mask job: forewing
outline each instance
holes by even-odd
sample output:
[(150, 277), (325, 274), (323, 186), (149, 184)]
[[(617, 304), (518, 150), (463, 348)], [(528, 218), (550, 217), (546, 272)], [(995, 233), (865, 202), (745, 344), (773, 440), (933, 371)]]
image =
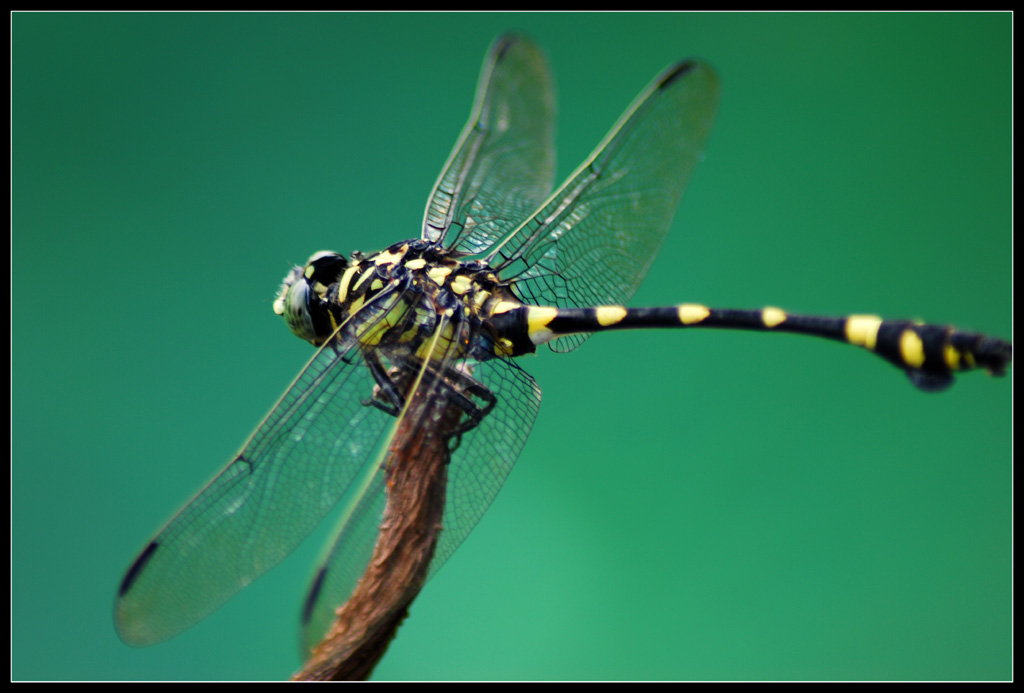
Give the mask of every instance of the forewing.
[(431, 241), (442, 241), (445, 246), (469, 253), (483, 252), (537, 208), (551, 190), (554, 165), (553, 141), (554, 101), (552, 82), (546, 59), (540, 48), (520, 35), (508, 34), (498, 38), (492, 46), (482, 68), (472, 112), (429, 197), (425, 213), (422, 238)]
[(335, 505), (367, 460), (372, 460), (389, 417), (379, 409), (360, 403), (372, 395), (374, 382), (356, 347), (345, 349), (332, 341), (315, 355), (227, 467), (168, 523), (129, 569), (121, 585), (115, 607), (116, 626), (121, 639), (132, 645), (147, 645), (165, 640), (203, 619), (243, 587), (283, 559)]
[[(523, 300), (532, 304), (579, 307), (625, 303), (640, 285), (661, 246), (692, 171), (700, 159), (711, 130), (719, 95), (718, 79), (712, 67), (692, 60), (673, 65), (660, 74), (637, 98), (595, 150), (567, 181), (526, 221), (488, 254), (487, 259), (503, 279), (511, 280)], [(583, 341), (585, 335), (558, 339), (555, 350), (570, 350)]]

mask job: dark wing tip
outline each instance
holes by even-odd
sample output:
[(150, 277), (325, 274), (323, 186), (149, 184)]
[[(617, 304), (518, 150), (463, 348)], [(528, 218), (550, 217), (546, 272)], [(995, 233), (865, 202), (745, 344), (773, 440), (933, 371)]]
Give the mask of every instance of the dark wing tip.
[(699, 67), (700, 63), (694, 60), (685, 60), (673, 65), (666, 70), (661, 77), (658, 84), (658, 89), (665, 89), (681, 78)]
[(699, 81), (707, 82), (711, 93), (717, 94), (718, 88), (718, 78), (716, 70), (710, 64), (698, 59), (687, 59), (669, 66), (655, 80), (655, 89), (664, 90), (670, 88), (681, 80), (692, 76)]
[(513, 46), (519, 43), (530, 42), (528, 38), (520, 32), (514, 31), (508, 31), (498, 36), (494, 41), (490, 50), (493, 62), (499, 62)]
[(312, 612), (321, 590), (326, 573), (326, 566), (322, 566), (318, 571), (305, 601), (302, 612), (301, 621), (303, 626), (309, 623), (312, 617)]
[(159, 545), (157, 541), (152, 541), (135, 560), (126, 573), (119, 587), (118, 596), (122, 597), (129, 591), (144, 567), (152, 557)]

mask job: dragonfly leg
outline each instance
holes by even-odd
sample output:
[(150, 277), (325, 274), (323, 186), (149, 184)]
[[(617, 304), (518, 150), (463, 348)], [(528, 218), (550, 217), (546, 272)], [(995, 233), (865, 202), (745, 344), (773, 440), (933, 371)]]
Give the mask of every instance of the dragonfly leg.
[[(463, 365), (446, 369), (445, 377), (443, 382), (452, 402), (464, 412), (465, 417), (451, 433), (451, 452), (456, 451), (461, 443), (461, 436), (479, 425), (482, 420), (491, 412), (497, 403), (497, 399), (493, 392), (482, 383), (471, 376), (467, 370), (467, 366)], [(475, 397), (482, 401), (482, 406), (470, 398)]]
[[(465, 418), (450, 432), (455, 450), (461, 441), (461, 435), (475, 428), (496, 406), (497, 398), (485, 385), (472, 377), (463, 366), (445, 368), (443, 376), (436, 368), (427, 366), (428, 378), (435, 380), (440, 393), (465, 414)], [(403, 359), (401, 365), (386, 369), (377, 355), (370, 352), (365, 355), (365, 361), (376, 383), (372, 396), (362, 401), (363, 406), (373, 406), (392, 416), (398, 416), (405, 402), (400, 390), (401, 383), (409, 373), (413, 373), (421, 366), (414, 359)], [(473, 396), (480, 400), (480, 404), (474, 401)]]
[(373, 393), (369, 399), (360, 400), (363, 406), (373, 406), (394, 417), (398, 416), (404, 404), (404, 400), (396, 384), (399, 380), (400, 372), (396, 366), (389, 373), (384, 367), (376, 353), (367, 351), (364, 355), (365, 362), (376, 384)]

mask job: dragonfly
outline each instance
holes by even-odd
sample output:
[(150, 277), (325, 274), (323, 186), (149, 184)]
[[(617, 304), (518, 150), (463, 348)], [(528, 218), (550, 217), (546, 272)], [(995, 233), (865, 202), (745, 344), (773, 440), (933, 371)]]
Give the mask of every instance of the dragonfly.
[(507, 33), (494, 41), (484, 61), (471, 114), (429, 195), (419, 235), (372, 254), (320, 251), (288, 273), (273, 306), (294, 333), (318, 349), (229, 464), (148, 542), (122, 578), (115, 604), (115, 627), (123, 642), (139, 647), (164, 641), (196, 624), (285, 557), (332, 512), (339, 516), (337, 533), (315, 569), (302, 615), (302, 646), (307, 653), (329, 628), (337, 607), (347, 600), (370, 559), (387, 499), (386, 453), (400, 422), (426, 434), (437, 421), (412, 402), (439, 402), (455, 415), (443, 436), (451, 451), (442, 529), (428, 574), (433, 575), (470, 533), (502, 487), (525, 443), (541, 404), (541, 389), (516, 359), (546, 345), (555, 352), (574, 351), (594, 333), (624, 329), (701, 328), (738, 329), (817, 336), (861, 347), (903, 370), (913, 385), (928, 392), (946, 388), (958, 372), (979, 368), (1001, 376), (1013, 358), (1010, 342), (945, 326), (862, 315), (831, 317), (795, 315), (778, 308), (723, 309), (692, 303), (650, 308), (625, 308), (653, 263), (710, 134), (719, 98), (719, 81), (712, 66), (692, 59), (667, 66), (637, 97), (586, 160), (553, 192), (553, 85), (546, 58), (538, 46), (523, 36)]

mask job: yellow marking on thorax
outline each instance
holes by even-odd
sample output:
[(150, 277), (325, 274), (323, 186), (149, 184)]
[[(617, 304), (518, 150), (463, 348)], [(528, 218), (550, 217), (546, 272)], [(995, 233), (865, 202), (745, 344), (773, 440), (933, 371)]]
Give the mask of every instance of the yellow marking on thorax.
[(473, 298), (473, 307), (479, 309), (490, 296), (490, 292), (483, 290), (481, 290), (476, 292)]
[(515, 302), (502, 300), (496, 303), (491, 312), (492, 315), (498, 315), (520, 307), (522, 304)]
[(408, 308), (404, 302), (396, 301), (382, 318), (367, 327), (364, 331), (357, 333), (357, 337), (362, 344), (366, 346), (376, 346), (386, 332), (397, 324)]
[(410, 260), (405, 263), (405, 267), (411, 270), (415, 270), (422, 269), (427, 263), (426, 259), (422, 258), (415, 258), (417, 259)]
[(450, 286), (451, 291), (459, 295), (468, 293), (472, 287), (472, 282), (471, 278), (465, 275), (460, 275), (453, 279)]
[(906, 329), (901, 334), (899, 343), (901, 356), (904, 362), (912, 367), (918, 368), (922, 366), (925, 360), (923, 344), (918, 334), (911, 329)]
[(698, 304), (680, 304), (677, 309), (679, 322), (685, 325), (690, 325), (699, 323), (706, 319), (710, 314), (710, 310), (705, 306)]
[(762, 310), (762, 321), (766, 327), (773, 328), (784, 322), (786, 319), (786, 315), (784, 311), (778, 308), (772, 307), (767, 307)]
[(412, 341), (421, 331), (428, 312), (422, 308), (416, 308), (416, 316), (413, 320), (412, 326), (405, 332), (401, 333), (398, 337), (398, 342), (403, 344)]
[(400, 343), (406, 343), (410, 341), (419, 333), (420, 329), (420, 324), (414, 323), (410, 328), (400, 335), (397, 341)]
[(607, 326), (615, 324), (621, 321), (627, 314), (627, 310), (621, 306), (600, 306), (595, 309), (597, 322), (602, 326)]
[(434, 267), (427, 271), (427, 276), (438, 285), (442, 285), (447, 277), (452, 271), (452, 269), (445, 267)]
[(362, 308), (364, 304), (366, 299), (365, 295), (359, 297), (351, 303), (348, 307), (348, 311), (350, 315), (354, 315)]
[(434, 339), (425, 339), (416, 352), (416, 356), (421, 359), (434, 359), (439, 360), (444, 358), (453, 345), (454, 329), (454, 325), (450, 322), (446, 322), (441, 333), (436, 335), (436, 343)]
[(352, 288), (353, 292), (359, 289), (360, 286), (372, 277), (376, 276), (376, 272), (369, 268), (365, 271), (364, 271), (355, 284)]
[(847, 341), (851, 344), (864, 347), (870, 350), (874, 350), (876, 345), (878, 332), (882, 322), (881, 317), (870, 315), (851, 315), (846, 319), (845, 332)]
[(345, 270), (339, 282), (339, 286), (338, 297), (340, 301), (344, 301), (348, 294), (349, 289), (349, 285), (353, 276), (358, 269), (358, 265), (352, 265)]
[(374, 259), (374, 264), (380, 266), (388, 264), (393, 264), (403, 257), (408, 247), (407, 245), (402, 245), (396, 252), (385, 251), (378, 254)]

